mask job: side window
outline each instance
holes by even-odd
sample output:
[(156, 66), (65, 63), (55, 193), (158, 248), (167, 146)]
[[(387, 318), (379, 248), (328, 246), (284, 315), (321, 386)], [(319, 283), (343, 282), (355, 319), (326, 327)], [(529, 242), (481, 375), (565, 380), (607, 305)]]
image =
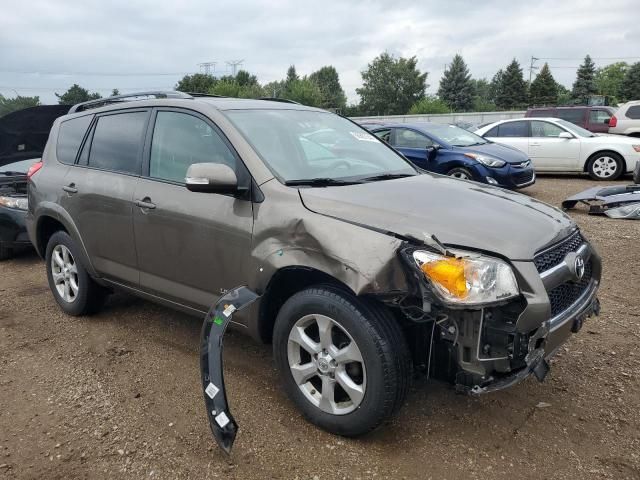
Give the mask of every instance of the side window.
[(422, 149), (433, 146), (433, 142), (426, 136), (415, 131), (403, 128), (396, 129), (395, 142), (394, 146), (400, 148), (407, 148)]
[(542, 121), (531, 121), (531, 137), (558, 137), (564, 130), (557, 126), (551, 123)]
[(495, 126), (483, 135), (483, 137), (498, 137), (499, 134), (498, 133), (499, 126)]
[(93, 118), (92, 114), (67, 120), (62, 122), (60, 126), (56, 148), (56, 156), (59, 161), (64, 164), (74, 164), (78, 150), (86, 132)]
[(585, 109), (581, 108), (569, 108), (565, 109), (558, 109), (556, 113), (556, 117), (578, 125), (582, 125), (584, 117), (584, 113)]
[(498, 137), (528, 137), (528, 126), (527, 122), (523, 121), (517, 121), (513, 122), (509, 122), (498, 125)]
[(555, 116), (554, 114), (554, 110), (552, 109), (536, 109), (530, 111), (527, 116), (532, 117), (551, 117)]
[(635, 105), (629, 107), (626, 114), (626, 117), (630, 119), (634, 119), (636, 120), (640, 119), (640, 105)]
[(605, 123), (605, 121), (610, 119), (611, 115), (608, 111), (604, 110), (591, 110), (589, 113), (589, 124), (601, 124)]
[(154, 127), (151, 149), (149, 177), (183, 183), (184, 184), (187, 170), (192, 163), (220, 163), (225, 164), (236, 170), (236, 161), (234, 156), (217, 132), (208, 124), (198, 117), (185, 113), (170, 111), (160, 111), (157, 115)]
[(94, 132), (89, 154), (88, 165), (92, 167), (112, 171), (135, 174), (140, 174), (141, 167), (140, 154), (142, 148), (144, 132), (148, 115), (147, 111), (112, 114), (99, 117)]
[(385, 129), (383, 130), (379, 130), (373, 133), (376, 135), (376, 136), (387, 143), (390, 143), (391, 131), (391, 129)]

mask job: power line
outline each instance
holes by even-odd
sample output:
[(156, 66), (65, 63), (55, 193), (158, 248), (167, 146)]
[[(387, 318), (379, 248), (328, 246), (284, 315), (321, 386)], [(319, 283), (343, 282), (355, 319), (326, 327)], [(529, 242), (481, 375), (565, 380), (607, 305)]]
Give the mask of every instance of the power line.
[[(637, 55), (636, 57), (591, 57), (592, 60), (631, 60), (640, 59)], [(539, 57), (539, 59), (544, 60), (581, 60), (585, 57)]]
[(0, 73), (22, 74), (31, 75), (42, 75), (65, 76), (120, 76), (124, 77), (131, 76), (170, 76), (187, 75), (192, 72), (64, 72), (42, 71), (30, 71), (8, 70), (0, 70)]

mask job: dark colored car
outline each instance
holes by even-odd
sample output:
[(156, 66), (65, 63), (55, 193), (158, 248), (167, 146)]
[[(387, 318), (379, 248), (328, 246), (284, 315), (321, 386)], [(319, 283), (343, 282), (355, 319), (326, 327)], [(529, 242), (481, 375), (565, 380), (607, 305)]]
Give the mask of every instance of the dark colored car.
[(390, 124), (369, 129), (375, 134), (404, 155), (419, 168), (432, 172), (512, 189), (524, 188), (535, 183), (535, 173), (528, 157), (520, 151), (511, 147), (491, 142), (457, 126), (423, 122), (410, 124)]
[[(421, 172), (390, 146), (349, 120), (320, 109), (273, 101), (198, 97), (172, 91), (159, 98), (131, 101), (123, 96), (80, 105), (55, 122), (39, 169), (29, 177), (28, 232), (45, 263), (50, 288), (57, 303), (67, 314), (80, 315), (98, 311), (110, 290), (123, 290), (202, 317), (212, 305), (240, 285), (260, 298), (233, 316), (232, 322), (260, 341), (271, 342), (283, 389), (309, 421), (340, 435), (359, 435), (374, 429), (403, 405), (414, 371), (452, 383), (459, 391), (477, 394), (507, 387), (532, 374), (543, 380), (549, 368), (547, 361), (589, 315), (597, 313), (602, 261), (568, 215), (537, 200), (504, 189)], [(205, 382), (202, 395), (217, 395)], [(227, 419), (219, 427), (230, 428)]]
[(11, 257), (15, 251), (31, 247), (31, 243), (28, 237), (25, 225), (25, 221), (27, 210), (27, 174), (30, 167), (40, 159), (30, 159), (5, 164), (0, 166), (0, 260), (5, 260)]
[(608, 133), (609, 129), (609, 121), (615, 112), (614, 108), (606, 106), (570, 106), (568, 107), (551, 107), (529, 108), (525, 114), (525, 117), (548, 117), (559, 118), (579, 126), (594, 133)]

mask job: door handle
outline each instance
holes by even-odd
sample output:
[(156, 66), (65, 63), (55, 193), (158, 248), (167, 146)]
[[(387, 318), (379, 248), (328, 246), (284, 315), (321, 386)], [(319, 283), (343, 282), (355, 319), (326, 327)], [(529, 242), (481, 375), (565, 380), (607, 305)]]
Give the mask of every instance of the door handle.
[(74, 183), (69, 183), (71, 184), (62, 187), (62, 190), (70, 194), (74, 194), (78, 192), (78, 189), (76, 188)]
[(155, 209), (156, 205), (150, 201), (150, 198), (146, 197), (142, 200), (137, 200), (133, 203), (137, 206), (143, 209)]
[(537, 142), (534, 142), (530, 143), (530, 146), (540, 146), (541, 144)]

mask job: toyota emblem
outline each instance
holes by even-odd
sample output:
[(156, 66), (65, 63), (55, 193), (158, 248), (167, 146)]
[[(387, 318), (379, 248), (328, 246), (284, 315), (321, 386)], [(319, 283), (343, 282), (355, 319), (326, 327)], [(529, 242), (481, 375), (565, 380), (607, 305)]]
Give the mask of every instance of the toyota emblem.
[(579, 256), (575, 258), (575, 266), (574, 264), (575, 273), (577, 280), (581, 280), (583, 278), (585, 271), (585, 263), (583, 258)]

